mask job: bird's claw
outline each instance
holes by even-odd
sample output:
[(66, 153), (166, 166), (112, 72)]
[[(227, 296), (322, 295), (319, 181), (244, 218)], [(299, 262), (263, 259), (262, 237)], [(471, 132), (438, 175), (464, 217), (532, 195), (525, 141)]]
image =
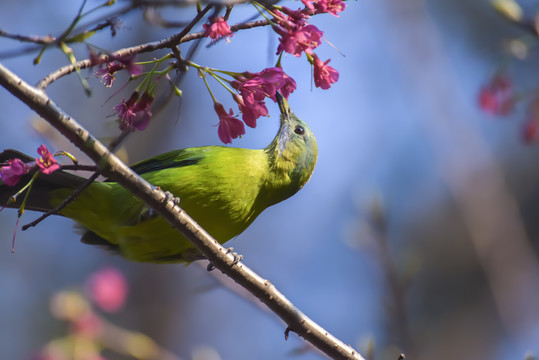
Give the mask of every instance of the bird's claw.
[(238, 254), (235, 252), (233, 247), (229, 247), (231, 248), (228, 248), (226, 254), (231, 254), (234, 258), (233, 263), (230, 265), (232, 266), (236, 265), (238, 263), (243, 259), (243, 255), (239, 254)]
[(179, 205), (180, 203), (180, 198), (175, 196), (174, 194), (168, 191), (165, 191), (165, 200), (166, 202), (173, 201), (175, 205)]
[[(232, 247), (227, 249), (226, 254), (230, 254), (232, 255), (234, 259), (232, 265), (231, 263), (231, 267), (237, 264), (243, 259), (243, 255), (238, 254), (232, 250), (235, 250)], [(212, 265), (214, 264), (210, 262), (207, 266), (207, 271), (212, 271), (215, 269), (215, 265)]]
[[(150, 208), (146, 208), (141, 214), (139, 220), (142, 221), (151, 218), (157, 217), (159, 215), (158, 214), (154, 209)], [(165, 191), (165, 203), (167, 203), (171, 201), (173, 201), (175, 205), (179, 205), (180, 201), (180, 197), (175, 197), (174, 194), (168, 191)]]

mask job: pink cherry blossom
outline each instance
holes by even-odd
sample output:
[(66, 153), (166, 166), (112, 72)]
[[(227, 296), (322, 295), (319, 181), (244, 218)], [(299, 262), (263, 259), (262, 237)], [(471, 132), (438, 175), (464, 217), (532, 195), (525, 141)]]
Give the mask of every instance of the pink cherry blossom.
[(0, 172), (0, 176), (5, 184), (9, 186), (13, 186), (17, 184), (21, 177), (29, 171), (31, 167), (20, 160), (20, 159), (17, 158), (7, 161), (7, 165), (1, 167)]
[(285, 30), (281, 28), (276, 29), (277, 33), (282, 36), (279, 38), (280, 43), (277, 49), (277, 55), (284, 51), (298, 57), (304, 52), (310, 53), (321, 44), (321, 41), (323, 34), (315, 25), (308, 25), (297, 29)]
[(205, 30), (204, 36), (209, 37), (214, 40), (216, 40), (226, 36), (230, 37), (234, 35), (233, 34), (226, 20), (222, 17), (212, 17), (208, 20), (210, 20), (210, 24), (204, 24), (203, 26)]
[(273, 13), (273, 20), (275, 24), (273, 28), (280, 36), (280, 43), (277, 50), (277, 55), (284, 51), (296, 56), (300, 56), (303, 52), (310, 53), (321, 44), (323, 32), (313, 25), (307, 25), (307, 20), (310, 18), (309, 13), (313, 12), (308, 9), (294, 11), (286, 7), (280, 7), (280, 11), (276, 9)]
[(48, 175), (52, 173), (60, 168), (53, 156), (50, 152), (45, 145), (41, 145), (37, 150), (38, 154), (42, 156), (40, 158), (36, 158), (36, 162), (41, 172)]
[(233, 115), (232, 108), (228, 114), (222, 104), (217, 102), (215, 102), (214, 108), (220, 120), (218, 126), (218, 135), (221, 141), (226, 144), (232, 142), (232, 140), (246, 133), (243, 122)]
[(234, 99), (238, 104), (239, 109), (242, 113), (242, 118), (246, 125), (251, 126), (249, 127), (255, 128), (257, 124), (256, 122), (259, 117), (264, 116), (268, 116), (268, 111), (264, 101), (256, 101), (247, 105), (243, 100), (242, 95), (235, 94)]
[(89, 296), (103, 311), (110, 312), (115, 312), (121, 309), (124, 305), (126, 300), (128, 289), (127, 281), (121, 272), (111, 267), (105, 267), (91, 275), (86, 284), (86, 291)]
[(314, 62), (314, 78), (315, 86), (324, 89), (329, 89), (333, 83), (339, 80), (339, 73), (332, 67), (328, 65), (330, 58), (325, 62), (321, 61), (316, 54), (313, 54)]
[(251, 127), (256, 127), (256, 120), (261, 116), (268, 116), (268, 111), (264, 101), (268, 97), (277, 102), (275, 95), (278, 90), (287, 100), (291, 92), (296, 89), (296, 82), (279, 67), (272, 67), (265, 69), (258, 73), (252, 73), (246, 72), (240, 75), (235, 76), (236, 80), (231, 83), (232, 87), (240, 93), (234, 96), (234, 100), (238, 103), (238, 107), (242, 113), (242, 117), (245, 123)]
[(248, 105), (256, 101), (260, 101), (265, 99), (265, 97), (269, 97), (276, 102), (275, 93), (278, 90), (286, 99), (296, 88), (296, 82), (279, 67), (270, 67), (272, 68), (267, 68), (258, 73), (246, 73), (241, 76), (237, 77), (237, 81), (232, 82), (232, 86), (242, 94), (243, 99)]
[(149, 124), (152, 115), (151, 110), (151, 104), (155, 98), (146, 92), (139, 98), (138, 92), (134, 92), (126, 102), (123, 98), (121, 103), (115, 106), (113, 109), (117, 114), (119, 118), (120, 126), (119, 126), (122, 131), (128, 129), (132, 131), (136, 129), (141, 130), (145, 130)]

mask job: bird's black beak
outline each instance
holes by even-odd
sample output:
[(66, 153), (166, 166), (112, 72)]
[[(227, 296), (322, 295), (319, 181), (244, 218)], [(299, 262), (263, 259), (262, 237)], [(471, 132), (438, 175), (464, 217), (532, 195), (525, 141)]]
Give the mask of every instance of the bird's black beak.
[(283, 122), (286, 120), (291, 118), (291, 110), (289, 105), (286, 99), (285, 99), (277, 90), (275, 95), (280, 109), (281, 115), (281, 122)]

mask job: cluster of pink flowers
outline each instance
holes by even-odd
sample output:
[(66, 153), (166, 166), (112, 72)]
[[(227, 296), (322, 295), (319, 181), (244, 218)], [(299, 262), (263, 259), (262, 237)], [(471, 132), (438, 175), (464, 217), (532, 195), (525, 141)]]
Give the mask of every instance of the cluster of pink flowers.
[(285, 7), (281, 7), (280, 10), (273, 10), (274, 17), (273, 20), (275, 24), (273, 27), (274, 31), (281, 36), (279, 40), (280, 43), (277, 49), (277, 55), (284, 51), (298, 57), (304, 52), (309, 53), (320, 45), (323, 34), (316, 26), (307, 24), (307, 19), (309, 19), (308, 11), (303, 10), (299, 10), (294, 11)]
[(217, 40), (226, 36), (228, 41), (231, 36), (233, 36), (232, 32), (226, 20), (222, 17), (209, 17), (209, 24), (204, 24), (203, 26), (205, 30), (204, 36), (208, 37), (214, 40)]
[(45, 145), (41, 145), (37, 150), (38, 154), (42, 156), (35, 159), (35, 165), (28, 163), (29, 164), (23, 162), (17, 158), (8, 160), (6, 165), (1, 167), (0, 172), (0, 177), (5, 184), (9, 186), (14, 186), (19, 182), (20, 178), (32, 170), (37, 166), (40, 172), (48, 175), (59, 169), (60, 165), (56, 161)]
[(234, 98), (243, 114), (243, 119), (246, 124), (251, 127), (256, 127), (256, 120), (261, 116), (267, 116), (268, 112), (265, 103), (265, 98), (268, 97), (276, 101), (275, 93), (278, 91), (287, 99), (292, 92), (296, 89), (296, 82), (279, 67), (272, 67), (265, 69), (258, 73), (252, 73), (246, 72), (239, 75), (235, 76), (236, 80), (231, 83), (232, 87), (237, 90), (240, 95), (235, 96)]
[[(307, 23), (312, 14), (329, 13), (336, 16), (346, 8), (343, 0), (301, 0), (305, 6), (303, 9), (293, 10), (283, 6), (273, 6), (271, 12), (273, 29), (280, 35), (277, 55), (286, 52), (298, 57), (305, 53), (313, 68), (315, 86), (328, 90), (339, 78), (339, 72), (329, 65), (330, 59), (323, 61), (313, 52), (322, 42), (323, 32), (315, 26)], [(244, 73), (232, 75), (235, 79), (229, 83), (237, 92), (232, 96), (242, 114), (242, 123), (231, 109), (228, 113), (222, 104), (214, 100), (214, 108), (219, 118), (218, 135), (222, 142), (228, 143), (245, 133), (245, 125), (256, 128), (258, 118), (269, 114), (264, 100), (269, 97), (276, 102), (275, 94), (278, 90), (286, 99), (296, 88), (296, 82), (279, 67), (266, 68), (258, 73)], [(135, 91), (130, 97), (113, 108), (118, 116), (121, 130), (143, 130), (148, 126), (152, 114), (150, 108), (154, 97), (145, 92), (141, 96)], [(91, 54), (92, 65), (104, 65), (96, 72), (106, 86), (112, 86), (116, 72), (125, 69), (132, 75), (142, 74), (142, 67), (134, 62), (135, 54), (118, 57), (109, 56), (106, 65), (101, 57)], [(225, 16), (210, 16), (204, 27), (204, 36), (217, 40), (234, 36)]]
[[(234, 94), (233, 97), (242, 113), (243, 122), (250, 127), (256, 127), (256, 122), (259, 117), (268, 115), (268, 111), (264, 99), (269, 98), (276, 102), (276, 92), (279, 91), (286, 99), (296, 88), (296, 82), (279, 67), (273, 67), (267, 68), (257, 73), (245, 72), (234, 76), (235, 80), (231, 81), (231, 85), (238, 93)], [(243, 123), (234, 115), (232, 109), (228, 114), (221, 103), (215, 102), (215, 110), (219, 117), (220, 121), (218, 125), (218, 135), (222, 142), (229, 143), (234, 139), (244, 134), (245, 130)]]
[(304, 0), (305, 8), (294, 11), (285, 7), (273, 11), (275, 24), (272, 28), (281, 36), (277, 51), (278, 55), (284, 51), (298, 57), (303, 53), (307, 54), (308, 59), (313, 65), (315, 86), (324, 89), (329, 89), (334, 82), (338, 81), (339, 75), (338, 71), (328, 65), (330, 60), (323, 61), (312, 51), (320, 45), (323, 34), (316, 26), (307, 24), (311, 14), (328, 12), (334, 15), (344, 10), (345, 6), (341, 0)]
[(149, 123), (152, 115), (151, 110), (151, 105), (154, 99), (152, 95), (146, 92), (141, 96), (135, 90), (128, 100), (122, 99), (122, 102), (114, 107), (113, 109), (117, 114), (119, 118), (119, 126), (122, 131), (128, 129), (132, 131), (136, 129), (141, 130), (145, 130)]

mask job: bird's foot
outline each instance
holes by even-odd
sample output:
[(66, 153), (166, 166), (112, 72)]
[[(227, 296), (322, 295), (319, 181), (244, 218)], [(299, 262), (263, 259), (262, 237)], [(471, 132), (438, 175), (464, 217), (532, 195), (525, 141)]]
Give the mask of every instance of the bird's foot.
[[(232, 265), (231, 263), (231, 267), (235, 265), (240, 262), (243, 258), (243, 255), (238, 254), (232, 250), (235, 250), (232, 247), (227, 249), (226, 254), (230, 254), (232, 255), (234, 259)], [(215, 265), (213, 265), (210, 261), (207, 266), (207, 271), (212, 271), (215, 269)]]
[(233, 266), (240, 262), (243, 258), (243, 255), (238, 254), (235, 252), (233, 247), (229, 247), (231, 248), (228, 248), (226, 254), (231, 254), (234, 258), (233, 262), (231, 266)]
[[(154, 209), (150, 208), (146, 208), (141, 214), (139, 220), (142, 221), (151, 218), (153, 218), (158, 216), (158, 214)], [(168, 191), (165, 191), (165, 203), (172, 201), (174, 202), (175, 206), (180, 204), (180, 199), (179, 197), (175, 197), (174, 194)]]
[(174, 194), (168, 191), (165, 191), (165, 196), (166, 196), (165, 200), (166, 202), (173, 201), (175, 205), (179, 205), (180, 203), (180, 198), (175, 196)]

